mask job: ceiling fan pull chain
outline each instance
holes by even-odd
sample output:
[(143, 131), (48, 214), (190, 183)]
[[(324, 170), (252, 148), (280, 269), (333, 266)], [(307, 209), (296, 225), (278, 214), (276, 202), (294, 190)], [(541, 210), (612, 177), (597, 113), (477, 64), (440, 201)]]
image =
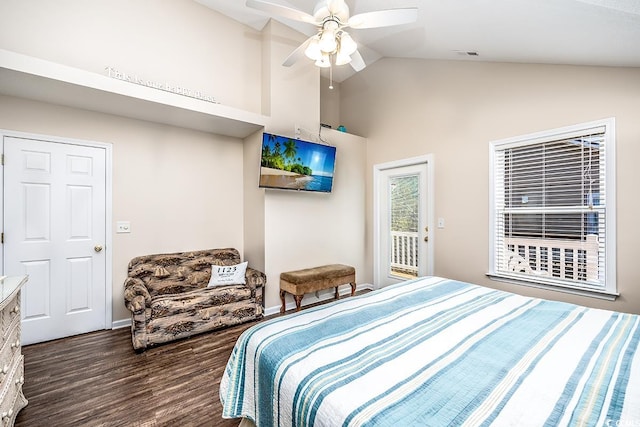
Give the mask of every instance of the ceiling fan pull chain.
[(329, 75), (330, 73), (330, 82), (329, 89), (331, 89), (331, 91), (334, 87), (333, 86), (333, 65), (330, 58)]

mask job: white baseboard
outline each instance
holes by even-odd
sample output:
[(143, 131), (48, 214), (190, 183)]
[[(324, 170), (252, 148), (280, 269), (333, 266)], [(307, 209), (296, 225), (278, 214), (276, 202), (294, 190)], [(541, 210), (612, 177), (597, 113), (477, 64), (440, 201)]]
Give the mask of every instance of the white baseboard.
[[(320, 292), (316, 292), (314, 296), (305, 295), (302, 301), (301, 308), (305, 306), (328, 300), (334, 299), (334, 289), (328, 289)], [(265, 308), (265, 316), (281, 313), (280, 312), (281, 305)], [(374, 285), (366, 283), (357, 285), (357, 290), (375, 290)], [(343, 296), (350, 295), (351, 289), (348, 284), (338, 291), (341, 297)], [(285, 310), (291, 310), (296, 308), (295, 301), (288, 301), (285, 306)]]
[(110, 329), (118, 329), (128, 327), (132, 326), (131, 325), (131, 320), (129, 317), (128, 319), (124, 319), (118, 320), (112, 322), (112, 328)]

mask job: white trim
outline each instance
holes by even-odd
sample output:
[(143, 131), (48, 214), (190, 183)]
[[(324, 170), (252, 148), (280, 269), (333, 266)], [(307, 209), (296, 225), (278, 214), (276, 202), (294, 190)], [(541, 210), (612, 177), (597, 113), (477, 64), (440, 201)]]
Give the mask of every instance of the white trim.
[(242, 139), (263, 128), (269, 121), (269, 117), (249, 111), (225, 105), (213, 103), (179, 94), (137, 84), (103, 75), (7, 50), (0, 49), (0, 90), (2, 94), (85, 110), (93, 111), (213, 133)]
[[(300, 308), (313, 304), (334, 299), (334, 293), (333, 288), (324, 292), (316, 292), (316, 295), (312, 297), (305, 295)], [(275, 315), (280, 313), (281, 305), (266, 308), (264, 315), (267, 316)], [(366, 283), (357, 285), (357, 291), (364, 290), (375, 290), (374, 285)], [(351, 291), (350, 285), (345, 285), (339, 291), (340, 297), (350, 295)], [(296, 308), (295, 301), (290, 301), (284, 305), (286, 310), (292, 310)]]
[(601, 122), (590, 122), (583, 125), (576, 125), (545, 131), (538, 132), (521, 136), (508, 138), (492, 142), (492, 144), (503, 146), (507, 145), (511, 148), (535, 144), (539, 144), (573, 138), (590, 134), (606, 133), (607, 129), (606, 125)]
[[(112, 144), (100, 142), (61, 137), (39, 134), (0, 129), (0, 148), (4, 155), (4, 137), (12, 137), (39, 140), (56, 143), (61, 143), (105, 149), (105, 252), (105, 329), (112, 324), (112, 305), (113, 293), (112, 272), (113, 268), (112, 243), (112, 173), (113, 166)], [(2, 203), (4, 199), (4, 181), (3, 183), (4, 170), (2, 165), (2, 176), (0, 176), (0, 225), (4, 228), (4, 212)], [(0, 265), (2, 273), (4, 273), (4, 254), (3, 249), (4, 245), (0, 245)]]
[(607, 237), (605, 250), (607, 258), (606, 275), (607, 290), (613, 293), (617, 293), (617, 249), (616, 202), (617, 185), (616, 182), (616, 150), (615, 117), (603, 120), (603, 124), (606, 126), (605, 139), (605, 146), (607, 150), (606, 158), (606, 176), (605, 176), (607, 188), (606, 201), (605, 205), (607, 210), (605, 228)]
[(427, 275), (433, 275), (435, 239), (434, 204), (435, 199), (434, 194), (434, 157), (432, 153), (420, 156), (373, 165), (373, 267), (373, 282), (374, 289), (378, 289), (380, 282), (379, 266), (381, 261), (379, 248), (380, 244), (380, 237), (379, 233), (380, 225), (380, 217), (378, 208), (380, 193), (379, 182), (381, 173), (386, 170), (403, 167), (418, 165), (426, 165), (427, 169), (427, 224), (430, 230), (429, 237), (429, 243), (431, 247), (427, 254)]
[[(0, 165), (0, 232), (4, 233), (4, 205), (3, 207), (4, 199), (4, 160)], [(4, 274), (4, 243), (0, 243), (0, 274)], [(0, 155), (4, 159), (4, 141), (5, 131), (0, 129)]]
[[(489, 264), (487, 276), (493, 279), (528, 286), (553, 290), (580, 295), (614, 300), (617, 295), (616, 258), (616, 180), (615, 117), (524, 135), (489, 142)], [(605, 251), (607, 259), (605, 277), (605, 284), (606, 288), (601, 291), (595, 290), (585, 290), (578, 287), (568, 287), (551, 285), (514, 279), (497, 271), (496, 267), (495, 238), (495, 169), (495, 160), (496, 150), (505, 146), (513, 147), (531, 143), (551, 141), (569, 136), (588, 133), (589, 131), (598, 132), (604, 132), (606, 180), (605, 206), (607, 210), (605, 220), (606, 246)]]
[(119, 329), (123, 328), (130, 327), (132, 323), (131, 318), (127, 318), (125, 319), (117, 320), (112, 322), (111, 327), (111, 329)]
[(521, 280), (500, 275), (496, 275), (486, 274), (490, 279), (502, 282), (507, 283), (534, 288), (554, 291), (576, 295), (601, 299), (610, 301), (614, 301), (619, 294), (617, 293), (599, 292), (596, 290), (592, 290), (557, 286), (531, 281)]

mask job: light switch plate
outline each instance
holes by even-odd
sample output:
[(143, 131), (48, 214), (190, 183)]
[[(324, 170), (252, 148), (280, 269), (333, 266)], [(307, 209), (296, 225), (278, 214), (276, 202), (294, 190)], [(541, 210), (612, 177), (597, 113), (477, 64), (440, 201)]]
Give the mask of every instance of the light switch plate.
[(116, 233), (130, 233), (131, 231), (130, 222), (128, 221), (118, 221), (116, 224)]
[(445, 227), (445, 222), (444, 218), (438, 218), (438, 220), (437, 227), (442, 229), (443, 228)]

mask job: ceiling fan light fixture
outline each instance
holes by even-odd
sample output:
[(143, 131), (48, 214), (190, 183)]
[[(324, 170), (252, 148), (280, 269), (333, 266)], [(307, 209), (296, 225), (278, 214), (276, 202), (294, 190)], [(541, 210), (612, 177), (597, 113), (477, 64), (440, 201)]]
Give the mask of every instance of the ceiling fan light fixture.
[(326, 53), (322, 53), (321, 57), (317, 60), (316, 59), (315, 65), (321, 68), (329, 68), (331, 65), (331, 60), (330, 55)]
[(343, 31), (340, 36), (340, 52), (349, 56), (354, 53), (357, 49), (357, 45), (348, 33)]
[(317, 0), (313, 15), (298, 9), (280, 4), (271, 0), (245, 0), (247, 6), (261, 11), (279, 15), (288, 19), (314, 25), (317, 31), (315, 35), (309, 38), (291, 53), (283, 62), (283, 66), (291, 66), (300, 58), (306, 56), (315, 62), (318, 67), (328, 67), (331, 75), (333, 65), (349, 64), (357, 72), (365, 68), (366, 64), (360, 53), (357, 44), (345, 30), (346, 28), (362, 29), (393, 26), (411, 23), (416, 21), (418, 17), (418, 7), (384, 9), (361, 13), (351, 16), (346, 0)]
[(317, 35), (311, 39), (304, 53), (310, 59), (316, 61), (322, 58), (322, 53), (319, 42), (320, 38)]
[(334, 52), (337, 48), (337, 42), (334, 31), (328, 30), (324, 30), (321, 37), (319, 42), (319, 46), (322, 51), (326, 53), (330, 53)]
[(339, 66), (340, 65), (345, 65), (351, 62), (352, 59), (349, 54), (347, 54), (341, 50), (340, 49), (336, 55), (335, 65)]

